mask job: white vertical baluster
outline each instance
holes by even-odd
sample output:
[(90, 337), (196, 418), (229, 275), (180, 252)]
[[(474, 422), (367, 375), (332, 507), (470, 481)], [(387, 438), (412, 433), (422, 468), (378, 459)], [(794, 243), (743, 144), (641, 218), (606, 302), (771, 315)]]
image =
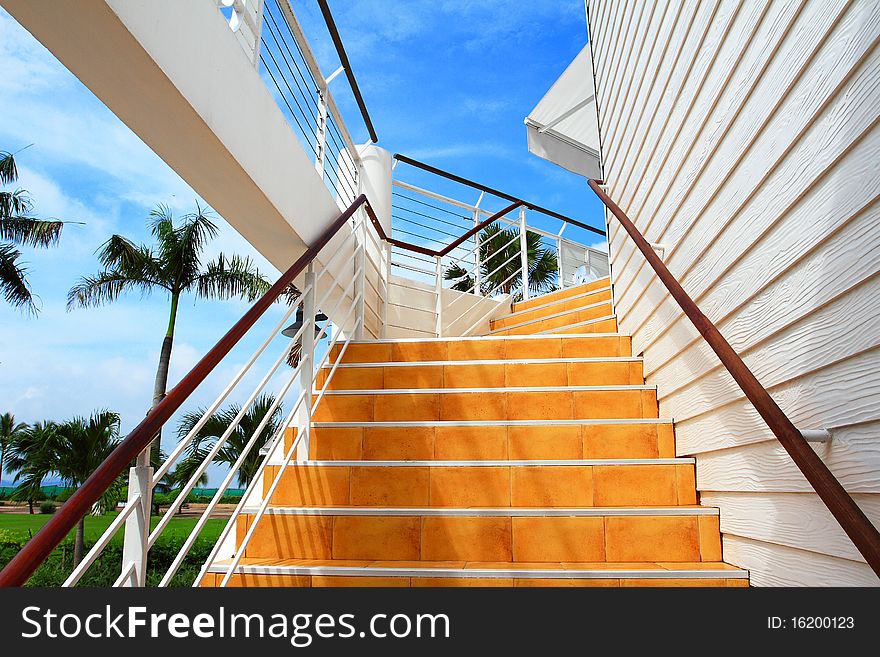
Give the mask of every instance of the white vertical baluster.
[(561, 238), (557, 238), (557, 254), (558, 276), (558, 287), (563, 290), (565, 286), (564, 272), (563, 259), (563, 242)]
[(304, 434), (297, 449), (297, 460), (307, 460), (309, 455), (313, 380), (313, 375), (315, 371), (315, 315), (317, 310), (315, 306), (316, 292), (314, 265), (310, 262), (305, 275), (304, 284), (306, 292), (303, 297), (303, 322), (304, 326), (301, 339), (302, 348), (301, 353), (302, 365), (299, 375), (300, 385), (304, 395), (303, 405), (300, 410), (302, 414), (300, 425), (303, 429)]
[(525, 207), (520, 206), (519, 211), (520, 241), (521, 254), (522, 296), (522, 301), (529, 300), (528, 260), (527, 234), (526, 221), (526, 212)]
[(381, 338), (387, 338), (388, 313), (390, 288), (389, 280), (390, 276), (391, 250), (391, 245), (384, 242), (382, 244), (382, 265), (383, 269), (382, 273), (383, 283), (382, 316)]
[[(481, 295), (481, 265), (480, 242), (480, 236), (479, 231), (474, 235), (475, 249), (474, 248), (475, 259), (474, 279), (475, 281), (474, 290), (474, 294)], [(479, 225), (481, 215), (478, 209), (473, 212), (473, 220), (474, 226)]]
[(435, 313), (436, 317), (436, 322), (435, 331), (437, 338), (442, 337), (442, 256), (435, 256), (436, 264), (435, 289), (436, 299)]
[(131, 568), (131, 576), (120, 583), (123, 587), (145, 586), (147, 561), (150, 514), (151, 510), (153, 469), (149, 463), (149, 446), (137, 457), (136, 466), (129, 471), (128, 503), (137, 500), (137, 506), (125, 523), (122, 562), (122, 571)]
[(315, 167), (322, 179), (325, 177), (324, 168), (326, 145), (326, 132), (328, 111), (324, 93), (319, 91), (318, 96), (318, 111), (316, 129), (316, 145), (315, 149), (316, 153)]
[(358, 300), (356, 306), (355, 317), (354, 340), (363, 340), (365, 333), (365, 281), (367, 273), (367, 255), (366, 257), (367, 223), (366, 214), (364, 210), (359, 210), (362, 215), (359, 227), (360, 236), (355, 236), (355, 240), (356, 256), (354, 260), (354, 272), (361, 271), (355, 284), (353, 293)]

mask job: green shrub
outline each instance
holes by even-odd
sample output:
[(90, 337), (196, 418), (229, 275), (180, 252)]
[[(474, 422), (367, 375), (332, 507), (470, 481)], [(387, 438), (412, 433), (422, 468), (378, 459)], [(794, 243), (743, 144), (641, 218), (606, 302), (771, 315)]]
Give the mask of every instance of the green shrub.
[(50, 501), (45, 501), (40, 504), (39, 509), (40, 514), (54, 514), (56, 509), (55, 503)]

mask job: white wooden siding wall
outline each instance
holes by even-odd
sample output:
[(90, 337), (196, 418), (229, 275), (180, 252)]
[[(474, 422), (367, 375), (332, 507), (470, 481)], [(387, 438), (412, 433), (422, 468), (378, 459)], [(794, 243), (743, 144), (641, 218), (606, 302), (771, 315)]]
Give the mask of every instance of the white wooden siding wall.
[[(880, 130), (880, 3), (875, 0), (719, 0), (663, 2), (589, 0), (605, 176), (610, 193), (651, 242), (666, 244), (664, 261), (800, 429), (832, 428), (834, 441), (816, 450), (875, 523), (880, 524)], [(725, 560), (750, 569), (754, 585), (879, 584), (875, 577), (739, 390), (612, 217), (609, 232), (617, 314), (623, 331), (632, 334), (635, 353), (644, 353), (648, 383), (658, 385), (662, 415), (676, 419), (678, 453), (697, 456), (697, 481), (703, 504), (720, 507)]]

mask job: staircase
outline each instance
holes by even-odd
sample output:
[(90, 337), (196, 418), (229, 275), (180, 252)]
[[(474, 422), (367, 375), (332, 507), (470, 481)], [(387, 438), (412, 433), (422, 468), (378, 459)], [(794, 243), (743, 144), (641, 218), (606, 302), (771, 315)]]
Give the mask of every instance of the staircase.
[[(373, 341), (350, 344), (314, 417), (309, 459), (288, 466), (231, 582), (231, 586), (748, 586), (748, 573), (722, 562), (718, 510), (697, 505), (693, 458), (676, 458), (672, 421), (659, 418), (656, 390), (644, 384), (641, 358), (632, 357), (630, 339), (617, 333), (608, 278), (513, 305), (511, 314), (494, 320), (486, 337)], [(202, 586), (219, 585), (227, 569), (221, 560), (209, 567)], [(239, 542), (253, 519), (253, 510), (238, 518)], [(277, 473), (277, 466), (268, 467), (267, 482)]]

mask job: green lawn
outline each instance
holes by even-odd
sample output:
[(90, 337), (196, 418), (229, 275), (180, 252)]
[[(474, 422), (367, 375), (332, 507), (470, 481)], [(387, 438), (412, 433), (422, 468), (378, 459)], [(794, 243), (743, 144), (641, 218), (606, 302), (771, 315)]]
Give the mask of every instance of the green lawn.
[[(52, 516), (48, 514), (15, 514), (1, 513), (0, 518), (0, 529), (10, 533), (14, 538), (25, 539), (39, 530)], [(98, 539), (114, 519), (117, 513), (113, 512), (100, 516), (87, 516), (85, 523), (85, 536), (87, 544)], [(167, 539), (176, 538), (181, 541), (188, 535), (195, 525), (197, 518), (178, 518), (173, 519), (163, 533), (162, 538)], [(214, 544), (227, 520), (219, 519), (209, 519), (201, 534), (201, 539)], [(159, 520), (159, 516), (154, 516), (151, 520), (151, 527), (155, 527)], [(121, 529), (113, 541), (122, 541)], [(69, 537), (73, 539), (73, 531)]]

